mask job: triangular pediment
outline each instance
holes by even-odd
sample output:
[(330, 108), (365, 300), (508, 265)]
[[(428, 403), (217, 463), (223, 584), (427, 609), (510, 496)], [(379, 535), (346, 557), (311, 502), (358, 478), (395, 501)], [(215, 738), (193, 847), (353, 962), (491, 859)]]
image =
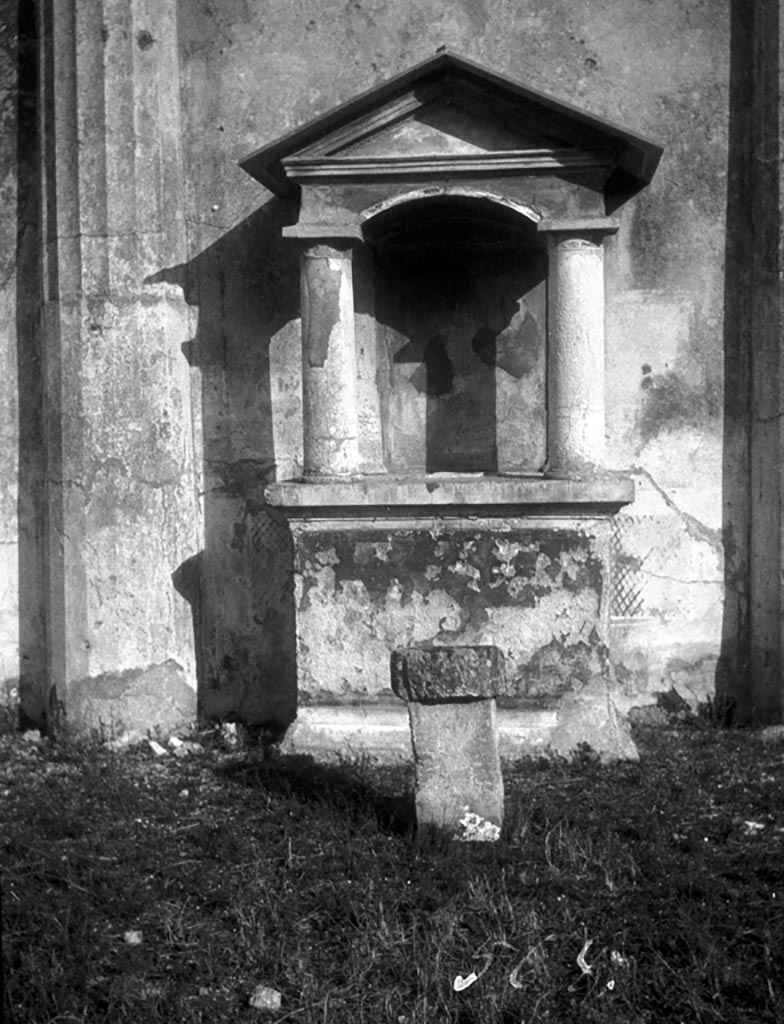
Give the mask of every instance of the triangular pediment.
[(242, 167), (278, 195), (288, 195), (310, 176), (329, 180), (330, 174), (371, 179), (374, 174), (410, 173), (423, 166), (431, 175), (469, 172), (479, 165), (507, 174), (513, 169), (607, 165), (607, 177), (622, 180), (619, 190), (631, 194), (649, 181), (661, 155), (660, 147), (617, 126), (454, 55), (441, 52), (428, 61), (329, 112), (282, 139), (257, 151), (240, 162)]
[(556, 140), (534, 125), (526, 124), (524, 116), (501, 118), (489, 110), (482, 111), (461, 101), (460, 91), (453, 88), (445, 95), (434, 97), (413, 92), (395, 102), (385, 105), (366, 118), (361, 118), (339, 130), (327, 134), (308, 146), (297, 149), (283, 159), (294, 160), (303, 158), (342, 159), (375, 157), (380, 158), (450, 155), (464, 155), (510, 151), (536, 150), (569, 145), (565, 140)]
[(488, 152), (496, 148), (489, 133), (476, 131), (473, 124), (460, 126), (463, 130), (455, 130), (452, 126), (433, 123), (414, 114), (412, 117), (338, 150), (334, 155), (346, 157), (363, 157), (392, 158), (397, 155), (428, 155), (432, 156), (456, 154), (465, 155)]

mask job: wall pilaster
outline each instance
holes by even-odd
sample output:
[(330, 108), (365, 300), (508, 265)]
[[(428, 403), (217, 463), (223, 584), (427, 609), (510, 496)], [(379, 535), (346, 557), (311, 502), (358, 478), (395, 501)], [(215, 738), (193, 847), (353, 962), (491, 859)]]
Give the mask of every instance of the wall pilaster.
[[(746, 254), (751, 273), (748, 334), (750, 341), (749, 435), (748, 481), (750, 506), (748, 616), (750, 636), (748, 678), (739, 680), (739, 718), (756, 722), (780, 722), (784, 717), (784, 471), (784, 363), (782, 359), (782, 273), (784, 266), (782, 152), (782, 85), (784, 81), (784, 16), (782, 0), (765, 0), (743, 11), (752, 25), (752, 105), (748, 115), (750, 127), (749, 187), (751, 207), (751, 252)], [(737, 386), (729, 379), (724, 386)]]
[(101, 687), (108, 680), (139, 678), (165, 664), (174, 691), (195, 686), (194, 640), (190, 609), (175, 591), (170, 575), (199, 548), (197, 450), (192, 423), (190, 371), (180, 346), (190, 337), (190, 316), (178, 289), (152, 281), (159, 270), (185, 260), (176, 9), (174, 0), (51, 0), (41, 5), (39, 21), (42, 170), (45, 433), (48, 491), (48, 675), (55, 707), (75, 721), (92, 716)]

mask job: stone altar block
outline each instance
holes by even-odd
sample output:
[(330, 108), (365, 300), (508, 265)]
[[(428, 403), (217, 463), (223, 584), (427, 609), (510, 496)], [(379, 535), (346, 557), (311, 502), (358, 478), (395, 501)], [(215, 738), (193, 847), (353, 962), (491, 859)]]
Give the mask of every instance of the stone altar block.
[(508, 703), (549, 704), (603, 673), (606, 663), (610, 513), (631, 497), (631, 483), (624, 479), (577, 481), (533, 478), (453, 477), (435, 476), (418, 479), (367, 478), (347, 481), (290, 482), (267, 486), (268, 501), (284, 508), (293, 538), (295, 603), (297, 608), (297, 668), (300, 705), (396, 705), (390, 686), (389, 669), (391, 653), (399, 648), (498, 647), (507, 669), (495, 695)]
[(499, 755), (495, 695), (501, 688), (504, 671), (503, 654), (493, 646), (471, 647), (407, 648), (394, 651), (390, 663), (392, 687), (396, 695), (407, 701), (416, 772), (416, 812), (419, 825), (431, 824), (455, 830), (467, 812), (501, 828), (503, 822), (504, 794)]

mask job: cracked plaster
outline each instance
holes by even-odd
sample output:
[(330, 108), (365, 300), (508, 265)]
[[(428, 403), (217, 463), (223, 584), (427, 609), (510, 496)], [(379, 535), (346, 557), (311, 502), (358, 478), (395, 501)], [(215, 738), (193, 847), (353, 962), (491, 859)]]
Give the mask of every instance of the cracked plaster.
[[(385, 696), (389, 691), (389, 655), (394, 648), (433, 645), (495, 645), (503, 651), (507, 667), (506, 696), (526, 696), (526, 668), (539, 651), (551, 645), (577, 652), (578, 661), (597, 648), (604, 632), (604, 569), (594, 536), (577, 528), (552, 531), (527, 529), (504, 522), (500, 536), (465, 526), (383, 532), (345, 524), (341, 532), (295, 527), (295, 599), (297, 607), (298, 665), (301, 696), (325, 694)], [(559, 681), (560, 688), (571, 686), (570, 678)]]

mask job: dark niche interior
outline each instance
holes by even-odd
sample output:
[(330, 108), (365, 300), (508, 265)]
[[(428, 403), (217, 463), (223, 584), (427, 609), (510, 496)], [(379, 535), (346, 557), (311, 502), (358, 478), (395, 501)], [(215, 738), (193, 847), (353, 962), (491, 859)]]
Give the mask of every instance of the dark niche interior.
[(374, 253), (374, 284), (381, 412), (385, 460), (390, 473), (536, 473), (545, 461), (545, 363), (547, 254), (533, 224), (519, 213), (490, 200), (439, 196), (402, 204), (374, 218), (366, 233)]

